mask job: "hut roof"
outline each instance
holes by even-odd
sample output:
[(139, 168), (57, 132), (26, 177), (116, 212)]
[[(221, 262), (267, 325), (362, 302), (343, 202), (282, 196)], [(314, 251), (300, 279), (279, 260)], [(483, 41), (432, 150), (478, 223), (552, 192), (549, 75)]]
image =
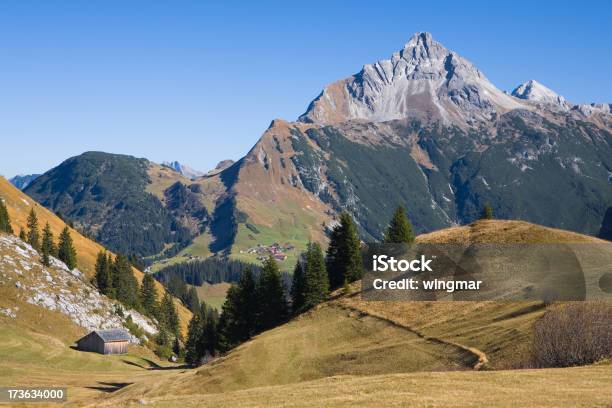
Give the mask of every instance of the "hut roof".
[(126, 341), (130, 341), (130, 336), (125, 330), (120, 328), (115, 329), (101, 330), (95, 330), (94, 332), (105, 342)]

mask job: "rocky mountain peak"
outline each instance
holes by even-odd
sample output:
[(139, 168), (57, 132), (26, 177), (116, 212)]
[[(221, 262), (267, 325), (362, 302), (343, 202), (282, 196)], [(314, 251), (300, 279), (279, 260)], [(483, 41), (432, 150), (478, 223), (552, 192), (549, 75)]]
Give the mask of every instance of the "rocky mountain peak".
[(415, 118), (423, 120), (439, 121), (446, 124), (466, 125), (472, 122), (490, 120), (496, 113), (518, 108), (530, 109), (528, 105), (500, 91), (470, 62), (433, 39), (432, 34), (425, 32), (417, 32), (405, 45), (403, 49), (393, 54), (391, 58), (365, 65), (359, 73), (331, 84), (311, 103), (307, 111), (300, 117), (300, 121), (309, 123), (330, 124), (340, 123), (352, 120), (363, 120), (373, 122), (382, 122), (396, 119)]
[(572, 107), (565, 99), (565, 98), (535, 80), (530, 80), (520, 85), (512, 91), (511, 95), (517, 98), (556, 107), (563, 110), (568, 110)]
[(169, 168), (190, 179), (194, 179), (203, 175), (204, 173), (187, 166), (177, 161), (170, 162), (166, 161), (161, 165)]

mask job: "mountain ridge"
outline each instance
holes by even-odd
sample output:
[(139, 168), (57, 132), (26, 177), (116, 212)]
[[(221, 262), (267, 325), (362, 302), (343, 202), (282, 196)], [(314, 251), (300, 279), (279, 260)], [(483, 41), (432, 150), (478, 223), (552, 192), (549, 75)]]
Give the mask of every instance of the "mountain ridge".
[[(416, 231), (421, 233), (450, 226), (466, 224), (478, 218), (485, 203), (491, 203), (496, 217), (523, 220), (594, 235), (599, 231), (606, 210), (612, 203), (612, 118), (602, 106), (563, 105), (565, 99), (533, 80), (516, 89), (513, 97), (496, 88), (474, 64), (434, 40), (430, 33), (416, 33), (392, 58), (366, 65), (359, 73), (328, 85), (295, 123), (276, 118), (243, 158), (201, 178), (190, 180), (170, 169), (148, 165), (146, 191), (157, 197), (163, 209), (171, 202), (175, 209), (190, 209), (191, 214), (173, 214), (179, 225), (191, 228), (190, 238), (167, 254), (177, 261), (223, 253), (244, 261), (259, 262), (248, 249), (282, 242), (296, 248), (282, 265), (285, 270), (310, 240), (323, 241), (340, 211), (349, 211), (356, 220), (363, 240), (379, 240), (396, 205), (404, 204)], [(177, 205), (173, 198), (198, 199), (208, 215), (204, 224), (192, 216), (200, 210), (194, 201)], [(186, 187), (172, 189), (177, 196), (168, 198), (166, 191), (178, 181)]]

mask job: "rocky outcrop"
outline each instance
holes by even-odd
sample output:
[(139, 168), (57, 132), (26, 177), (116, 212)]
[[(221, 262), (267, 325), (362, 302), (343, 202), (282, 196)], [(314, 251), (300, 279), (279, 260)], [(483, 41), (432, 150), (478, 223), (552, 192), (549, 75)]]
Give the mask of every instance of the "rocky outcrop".
[[(51, 257), (51, 267), (45, 267), (40, 262), (40, 256), (32, 247), (11, 235), (0, 235), (0, 284), (15, 288), (18, 298), (30, 304), (52, 311), (58, 312), (68, 317), (71, 321), (87, 330), (116, 328), (124, 326), (128, 316), (149, 338), (158, 333), (154, 322), (134, 310), (127, 309), (117, 302), (99, 293), (97, 289), (86, 281), (82, 273), (78, 269), (70, 270), (63, 262)], [(0, 309), (0, 313), (11, 318), (19, 319), (19, 306)], [(138, 343), (142, 340), (132, 335), (132, 343)]]

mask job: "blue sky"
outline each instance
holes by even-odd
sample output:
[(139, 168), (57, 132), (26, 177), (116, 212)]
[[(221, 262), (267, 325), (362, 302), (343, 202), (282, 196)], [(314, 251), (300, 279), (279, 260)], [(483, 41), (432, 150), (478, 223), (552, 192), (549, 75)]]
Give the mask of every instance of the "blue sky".
[(296, 119), (326, 84), (357, 72), (363, 64), (391, 56), (415, 31), (430, 31), (436, 39), (475, 63), (499, 88), (507, 90), (528, 79), (536, 79), (574, 102), (612, 102), (612, 43), (612, 7), (610, 2), (574, 2), (514, 1), (502, 6), (490, 2), (328, 1), (288, 2), (242, 2), (101, 0), (49, 1), (8, 0), (0, 2), (0, 175), (46, 171), (67, 158), (91, 149), (130, 154), (156, 161), (177, 160), (204, 171), (226, 158), (238, 159), (248, 151), (274, 118)]

